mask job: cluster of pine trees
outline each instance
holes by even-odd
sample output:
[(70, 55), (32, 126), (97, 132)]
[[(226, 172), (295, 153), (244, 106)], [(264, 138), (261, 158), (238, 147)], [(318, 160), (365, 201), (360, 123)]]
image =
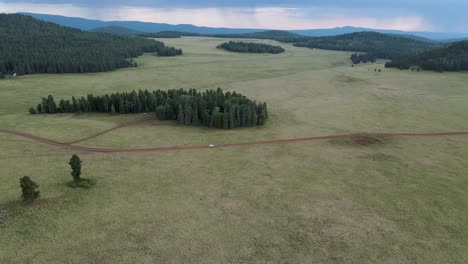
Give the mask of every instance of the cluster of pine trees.
[(138, 113), (155, 112), (159, 120), (176, 120), (179, 124), (190, 125), (201, 125), (209, 127), (228, 129), (240, 127), (247, 127), (263, 125), (268, 117), (267, 103), (257, 103), (236, 92), (224, 92), (219, 88), (216, 90), (208, 90), (200, 92), (193, 89), (187, 90), (179, 89), (150, 91), (146, 90), (133, 91), (129, 93), (115, 93), (96, 96), (90, 94), (85, 97), (73, 98), (70, 100), (60, 100), (57, 105), (53, 96), (50, 95), (46, 98), (42, 98), (42, 102), (38, 104), (36, 108), (30, 108), (30, 114), (41, 113), (53, 114), (60, 113), (95, 112), (128, 114), (129, 113)]
[(428, 51), (412, 56), (405, 57), (394, 60), (385, 64), (386, 67), (390, 67), (402, 69), (417, 69), (421, 68), (425, 70), (430, 70), (442, 72), (443, 71), (468, 71), (468, 41), (462, 41), (460, 42), (454, 43), (447, 47)]
[(375, 62), (377, 58), (376, 56), (370, 53), (366, 54), (360, 54), (356, 53), (351, 55), (351, 59), (354, 64), (358, 64), (362, 62), (364, 63), (371, 62)]
[(277, 54), (281, 53), (285, 51), (282, 47), (262, 43), (244, 42), (238, 42), (230, 41), (217, 46), (217, 48), (224, 49), (229, 51), (247, 53), (268, 53)]
[(155, 52), (162, 56), (174, 56), (182, 54), (182, 50), (171, 47), (166, 47), (162, 42), (131, 36), (122, 36), (104, 33), (86, 32), (38, 20), (28, 16), (17, 14), (0, 14), (0, 73), (11, 74), (15, 73), (19, 75), (37, 73), (76, 73), (109, 71), (121, 68), (138, 66), (130, 59), (148, 52)]

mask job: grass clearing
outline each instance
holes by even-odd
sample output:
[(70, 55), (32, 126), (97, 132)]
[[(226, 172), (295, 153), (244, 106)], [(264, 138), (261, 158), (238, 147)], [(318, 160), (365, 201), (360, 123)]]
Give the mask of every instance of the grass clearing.
[[(71, 180), (68, 162), (73, 152), (0, 133), (0, 208), (8, 210), (8, 218), (0, 223), (0, 263), (264, 263), (466, 263), (468, 259), (468, 231), (465, 226), (468, 219), (468, 177), (468, 138), (464, 136), (427, 138), (377, 138), (384, 143), (358, 147), (346, 141), (332, 143), (325, 141), (220, 149), (132, 154), (77, 153), (83, 161), (83, 177), (95, 180), (97, 184), (90, 189), (70, 188), (65, 185)], [(0, 128), (30, 133), (62, 142), (79, 140), (116, 126), (144, 118), (130, 115), (29, 115), (27, 110), (50, 93), (57, 98), (143, 89), (187, 88), (208, 89), (220, 87), (241, 92), (251, 98), (268, 102), (271, 117), (265, 127), (225, 131), (196, 127), (177, 126), (170, 122), (149, 121), (124, 127), (79, 143), (84, 146), (127, 148), (214, 144), (350, 133), (367, 133), (468, 131), (467, 75), (463, 73), (414, 72), (384, 69), (381, 62), (350, 67), (349, 53), (303, 49), (280, 43), (287, 51), (280, 55), (236, 54), (216, 49), (225, 39), (203, 38), (164, 39), (165, 44), (181, 47), (185, 53), (183, 57), (161, 58), (148, 54), (136, 59), (142, 67), (95, 74), (33, 75), (0, 81)], [(25, 207), (20, 204), (19, 178), (27, 174), (40, 185), (42, 197), (38, 204)], [(379, 66), (384, 72), (373, 72)]]

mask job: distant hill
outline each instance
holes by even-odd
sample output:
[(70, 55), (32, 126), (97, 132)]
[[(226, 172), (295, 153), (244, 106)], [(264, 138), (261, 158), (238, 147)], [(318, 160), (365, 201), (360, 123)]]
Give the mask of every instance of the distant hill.
[(318, 37), (325, 36), (333, 36), (353, 33), (371, 31), (385, 34), (400, 35), (411, 35), (422, 38), (427, 39), (439, 41), (449, 39), (463, 38), (468, 37), (468, 33), (457, 33), (435, 32), (427, 32), (409, 31), (393, 30), (377, 29), (357, 27), (340, 27), (328, 29), (316, 29), (302, 30), (298, 30), (290, 31), (301, 35)]
[(160, 31), (162, 32), (152, 33), (143, 33), (139, 34), (139, 36), (149, 38), (179, 38), (183, 36), (201, 36), (201, 34), (195, 33), (184, 32), (174, 31)]
[(442, 71), (468, 71), (468, 41), (460, 41), (462, 42), (457, 42), (445, 47), (435, 49), (411, 56), (400, 58), (386, 64), (386, 67), (393, 67), (401, 69), (407, 69), (417, 67), (427, 70)]
[(360, 32), (356, 33), (353, 33), (335, 36), (325, 37), (314, 37), (293, 44), (296, 46), (322, 49), (348, 51), (365, 52), (371, 54), (377, 58), (388, 59), (393, 59), (405, 56), (412, 55), (432, 49), (437, 47), (437, 45), (432, 43), (405, 36), (384, 34), (375, 32)]
[(297, 34), (286, 31), (272, 30), (268, 31), (258, 32), (253, 33), (233, 34), (218, 34), (212, 35), (212, 37), (225, 38), (240, 38), (263, 39), (269, 39), (287, 43), (294, 43), (300, 41), (305, 41), (311, 38), (311, 37), (302, 36)]
[(175, 31), (204, 34), (215, 34), (230, 33), (234, 34), (241, 33), (257, 32), (262, 30), (256, 29), (238, 29), (220, 28), (200, 27), (188, 24), (174, 25), (163, 23), (154, 23), (134, 21), (105, 21), (86, 19), (74, 17), (69, 17), (53, 15), (29, 13), (21, 13), (24, 14), (29, 15), (35, 18), (54, 23), (65, 26), (72, 27), (87, 31), (97, 28), (111, 26), (118, 26), (142, 32), (149, 32), (154, 33), (164, 31)]
[(125, 27), (117, 26), (111, 25), (113, 26), (100, 27), (90, 30), (90, 32), (98, 32), (115, 34), (120, 35), (137, 35), (142, 33), (143, 32), (131, 29)]
[(120, 68), (137, 66), (130, 58), (136, 57), (146, 52), (156, 52), (162, 56), (168, 56), (182, 54), (181, 50), (165, 47), (162, 42), (142, 38), (102, 33), (87, 32), (35, 19), (29, 16), (14, 14), (0, 14), (0, 65), (0, 72), (8, 74), (57, 73), (76, 73), (110, 71)]
[[(43, 14), (23, 13), (39, 19), (57, 24), (81, 29), (86, 31), (101, 27), (116, 26), (125, 27), (132, 30), (154, 33), (164, 31), (176, 31), (203, 34), (230, 34), (251, 33), (265, 31), (269, 29), (247, 29), (225, 28), (220, 28), (200, 27), (192, 25), (173, 25), (162, 23), (155, 23), (132, 21), (104, 21), (70, 17)], [(410, 32), (394, 30), (388, 30), (352, 27), (337, 27), (339, 28), (323, 29), (290, 30), (290, 32), (305, 36), (313, 36), (317, 37), (324, 36), (332, 36), (367, 31), (373, 31), (386, 34), (405, 35), (412, 35), (433, 40), (439, 40), (468, 38), (468, 33), (453, 33), (431, 32)]]
[(441, 41), (444, 43), (451, 43), (463, 41), (468, 40), (468, 38), (456, 38), (454, 39), (449, 39)]

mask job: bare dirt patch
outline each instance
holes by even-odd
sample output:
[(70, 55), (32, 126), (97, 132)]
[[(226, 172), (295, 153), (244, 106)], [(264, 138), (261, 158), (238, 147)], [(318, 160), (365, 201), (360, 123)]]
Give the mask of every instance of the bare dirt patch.
[(354, 137), (356, 138), (352, 138), (352, 144), (363, 146), (367, 146), (377, 144), (381, 144), (384, 142), (376, 138), (370, 137)]

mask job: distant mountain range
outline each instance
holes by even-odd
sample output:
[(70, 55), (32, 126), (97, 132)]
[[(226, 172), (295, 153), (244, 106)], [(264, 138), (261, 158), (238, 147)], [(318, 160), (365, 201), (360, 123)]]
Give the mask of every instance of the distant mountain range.
[(112, 26), (98, 27), (88, 31), (93, 32), (99, 32), (115, 34), (122, 35), (135, 35), (142, 34), (143, 32), (135, 30), (120, 26), (110, 25)]
[(154, 33), (162, 31), (177, 31), (204, 34), (214, 34), (231, 33), (229, 34), (248, 33), (262, 31), (262, 29), (240, 29), (220, 28), (200, 27), (188, 24), (173, 25), (162, 23), (154, 23), (135, 21), (105, 21), (95, 20), (73, 17), (69, 17), (43, 14), (25, 13), (20, 14), (28, 15), (41, 20), (50, 22), (65, 26), (76, 28), (87, 31), (102, 27), (115, 26), (124, 27), (135, 31)]
[[(164, 31), (177, 31), (202, 34), (232, 34), (251, 33), (269, 30), (267, 29), (247, 29), (225, 28), (200, 27), (195, 25), (185, 24), (174, 25), (162, 23), (156, 23), (133, 21), (105, 21), (86, 19), (82, 18), (30, 13), (21, 13), (35, 18), (65, 26), (76, 28), (87, 31), (100, 31), (114, 33), (111, 31), (123, 32), (127, 31), (127, 34), (137, 34), (134, 32), (141, 32), (152, 33)], [(297, 30), (290, 30), (290, 32), (306, 36), (331, 36), (366, 31), (373, 31), (381, 33), (404, 35), (412, 35), (418, 37), (425, 38), (438, 41), (447, 40), (468, 38), (468, 33), (455, 33), (433, 32), (412, 32), (393, 30), (386, 30), (365, 28), (349, 27), (339, 27), (341, 28), (323, 29)]]

